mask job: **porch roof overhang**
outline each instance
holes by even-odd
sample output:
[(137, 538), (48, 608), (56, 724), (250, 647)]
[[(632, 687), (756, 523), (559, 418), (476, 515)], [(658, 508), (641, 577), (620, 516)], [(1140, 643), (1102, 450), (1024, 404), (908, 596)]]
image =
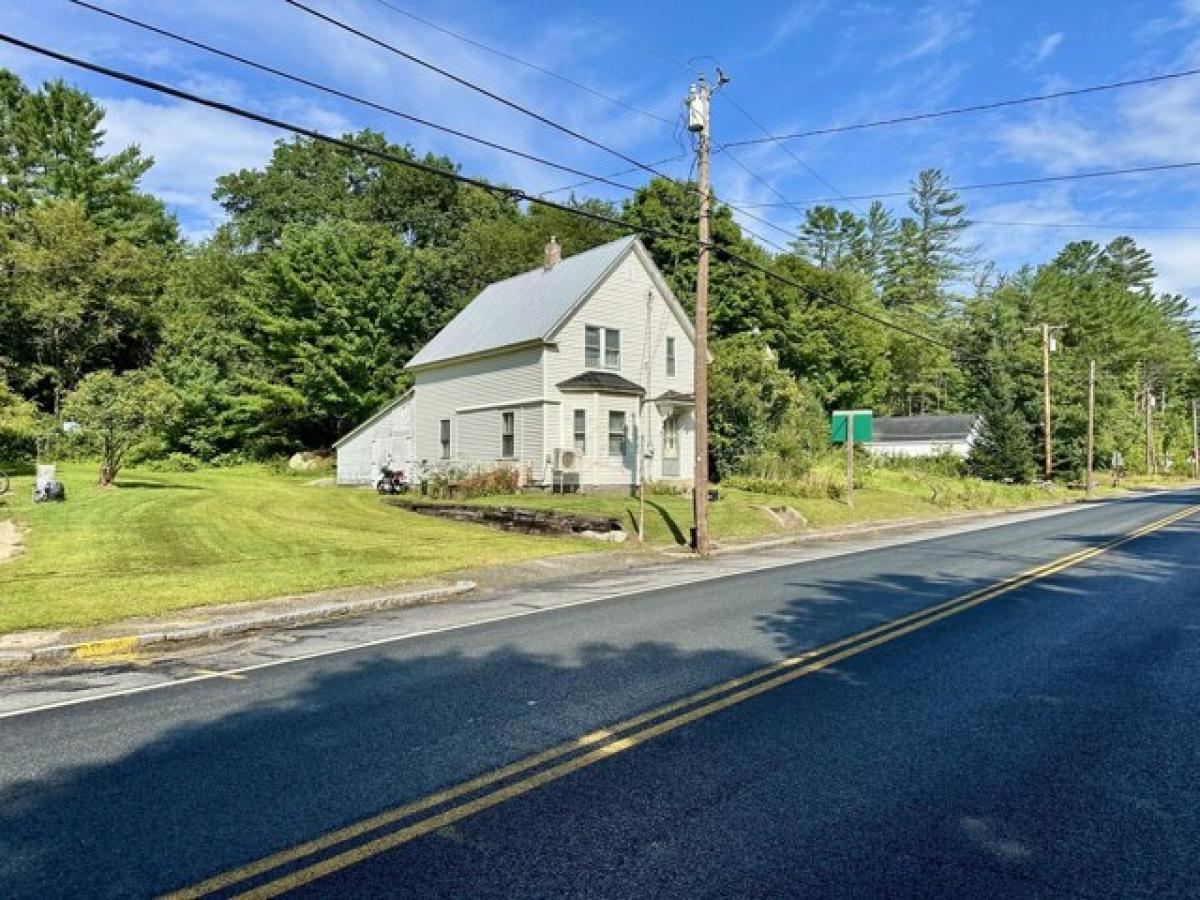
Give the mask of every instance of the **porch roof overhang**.
[(666, 415), (678, 409), (694, 409), (695, 399), (693, 394), (687, 394), (673, 390), (669, 390), (651, 399), (661, 414)]
[(558, 383), (557, 388), (564, 392), (591, 392), (617, 394), (644, 395), (644, 388), (618, 374), (610, 372), (587, 371)]

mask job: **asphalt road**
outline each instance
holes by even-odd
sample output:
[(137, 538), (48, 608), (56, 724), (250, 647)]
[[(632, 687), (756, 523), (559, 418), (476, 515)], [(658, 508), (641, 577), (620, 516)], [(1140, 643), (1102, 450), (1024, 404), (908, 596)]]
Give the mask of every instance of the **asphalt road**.
[[(1200, 896), (1200, 515), (1187, 518), (1067, 567), (935, 614), (918, 613), (1200, 504), (1200, 495), (1174, 494), (1091, 507), (1056, 517), (656, 591), (167, 689), (0, 719), (0, 897), (152, 896), (234, 871), (216, 897), (251, 891), (333, 897), (546, 896)], [(877, 635), (821, 653), (830, 643), (874, 627)], [(244, 866), (300, 844), (300, 850), (253, 870)], [(507, 763), (511, 771), (456, 788)], [(674, 700), (678, 707), (627, 720)]]

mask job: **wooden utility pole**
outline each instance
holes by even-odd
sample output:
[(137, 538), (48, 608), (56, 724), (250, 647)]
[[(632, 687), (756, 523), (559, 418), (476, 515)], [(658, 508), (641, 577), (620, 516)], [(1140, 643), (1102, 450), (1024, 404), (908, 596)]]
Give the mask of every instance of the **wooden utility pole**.
[(1193, 478), (1200, 478), (1200, 422), (1198, 422), (1198, 407), (1197, 400), (1193, 399), (1192, 404), (1193, 444)]
[(845, 418), (846, 424), (846, 494), (846, 502), (848, 506), (853, 506), (854, 486), (854, 412), (848, 412)]
[(1093, 491), (1094, 456), (1095, 446), (1095, 397), (1096, 375), (1096, 363), (1093, 359), (1089, 366), (1088, 397), (1088, 416), (1086, 458), (1086, 471), (1085, 493), (1089, 498)]
[(1143, 383), (1145, 415), (1145, 437), (1146, 471), (1148, 476), (1153, 476), (1156, 470), (1153, 437), (1153, 413), (1154, 401), (1148, 365), (1143, 370), (1144, 385)]
[(1043, 324), (1027, 330), (1041, 331), (1043, 364), (1043, 420), (1044, 456), (1043, 475), (1045, 481), (1051, 481), (1053, 474), (1053, 455), (1051, 409), (1051, 381), (1050, 358), (1053, 348), (1053, 332), (1064, 330), (1066, 325)]
[(695, 306), (694, 376), (695, 430), (694, 491), (694, 550), (704, 557), (710, 553), (707, 513), (708, 499), (708, 349), (708, 304), (710, 245), (710, 210), (711, 204), (709, 179), (711, 87), (702, 74), (690, 91), (688, 101), (688, 128), (698, 135), (699, 246)]

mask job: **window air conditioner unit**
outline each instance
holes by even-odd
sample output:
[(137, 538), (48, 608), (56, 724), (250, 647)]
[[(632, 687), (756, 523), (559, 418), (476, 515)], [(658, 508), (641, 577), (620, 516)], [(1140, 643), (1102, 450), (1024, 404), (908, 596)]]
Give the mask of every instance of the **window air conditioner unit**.
[(571, 472), (577, 470), (579, 462), (579, 455), (576, 450), (567, 448), (560, 448), (555, 450), (554, 467), (556, 471), (565, 472)]

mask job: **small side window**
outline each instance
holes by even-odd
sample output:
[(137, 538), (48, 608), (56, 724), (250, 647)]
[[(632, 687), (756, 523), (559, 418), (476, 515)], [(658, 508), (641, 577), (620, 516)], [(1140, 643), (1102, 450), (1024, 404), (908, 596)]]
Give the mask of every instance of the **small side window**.
[(666, 373), (668, 377), (674, 377), (676, 374), (676, 343), (674, 337), (666, 337)]
[(451, 423), (449, 419), (442, 419), (440, 425), (441, 459), (449, 459), (451, 455)]
[(587, 448), (586, 429), (586, 410), (579, 409), (574, 411), (573, 418), (573, 448), (580, 453), (586, 453)]
[(515, 458), (515, 413), (510, 411), (502, 413), (501, 446), (501, 457), (506, 458)]

